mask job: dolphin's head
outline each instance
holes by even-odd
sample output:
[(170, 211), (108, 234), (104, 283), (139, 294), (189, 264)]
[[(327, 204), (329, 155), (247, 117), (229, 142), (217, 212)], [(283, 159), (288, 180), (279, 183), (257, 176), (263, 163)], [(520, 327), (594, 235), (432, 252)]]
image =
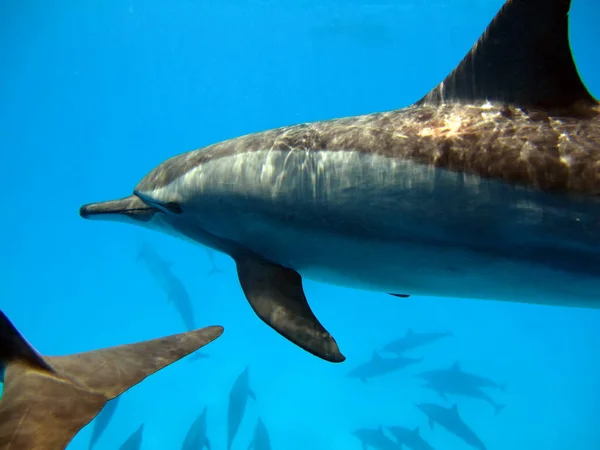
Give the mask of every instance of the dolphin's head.
[(193, 169), (202, 165), (199, 161), (190, 162), (189, 154), (184, 154), (169, 159), (160, 164), (145, 176), (134, 189), (133, 195), (117, 200), (86, 204), (80, 208), (80, 216), (87, 219), (104, 220), (129, 223), (160, 231), (180, 237), (185, 237), (201, 243), (206, 244), (203, 234), (202, 217), (195, 213), (190, 206), (201, 197), (202, 192), (198, 192), (196, 180), (193, 176)]

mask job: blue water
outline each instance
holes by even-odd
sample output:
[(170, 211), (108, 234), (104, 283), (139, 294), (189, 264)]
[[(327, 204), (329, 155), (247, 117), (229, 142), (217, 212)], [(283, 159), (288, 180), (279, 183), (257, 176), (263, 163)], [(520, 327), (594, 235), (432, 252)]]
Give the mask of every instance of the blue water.
[[(464, 368), (507, 384), (506, 393), (489, 391), (497, 402), (508, 405), (497, 417), (485, 403), (455, 397), (462, 416), (490, 449), (592, 450), (600, 448), (600, 359), (600, 311), (417, 297), (404, 299), (305, 281), (305, 289), (315, 313), (336, 338), (348, 360), (339, 366), (321, 361), (284, 340), (255, 316), (241, 292), (232, 260), (220, 254), (215, 258), (224, 273), (207, 276), (210, 265), (203, 249), (175, 239), (122, 224), (84, 221), (77, 213), (81, 204), (129, 195), (137, 182), (154, 166), (170, 156), (234, 136), (288, 124), (401, 108), (420, 98), (454, 68), (501, 6), (502, 0), (369, 1), (365, 0), (228, 1), (216, 0), (135, 1), (63, 0), (53, 2), (6, 0), (0, 3), (0, 184), (2, 194), (0, 246), (0, 306), (40, 353), (59, 355), (138, 341), (184, 331), (180, 317), (136, 256), (140, 241), (150, 242), (169, 262), (192, 296), (198, 325), (223, 324), (225, 335), (204, 349), (210, 359), (178, 362), (125, 393), (96, 449), (115, 449), (144, 422), (143, 449), (178, 449), (195, 417), (208, 405), (208, 433), (214, 449), (225, 448), (227, 403), (230, 386), (247, 363), (257, 402), (251, 401), (233, 449), (247, 449), (258, 415), (263, 418), (275, 449), (353, 450), (362, 448), (352, 430), (383, 425), (421, 426), (421, 435), (437, 449), (455, 450), (470, 448), (438, 426), (432, 431), (416, 402), (444, 402), (414, 376), (421, 371), (446, 367), (458, 359)], [(405, 334), (410, 327), (416, 331), (454, 331), (454, 336), (411, 353), (424, 358), (420, 364), (366, 383), (345, 377), (347, 372), (389, 341)], [(572, 0), (571, 43), (580, 74), (592, 93), (600, 98), (600, 6), (596, 0)], [(68, 449), (87, 449), (91, 429), (89, 425), (76, 436)]]

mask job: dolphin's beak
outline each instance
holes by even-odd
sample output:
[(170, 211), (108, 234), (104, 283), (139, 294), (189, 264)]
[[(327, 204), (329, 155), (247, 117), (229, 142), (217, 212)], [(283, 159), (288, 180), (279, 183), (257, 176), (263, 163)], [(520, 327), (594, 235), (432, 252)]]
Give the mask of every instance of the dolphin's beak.
[(145, 203), (141, 199), (135, 195), (116, 200), (94, 203), (83, 205), (80, 209), (80, 217), (87, 219), (91, 219), (113, 221), (127, 221), (127, 219), (132, 219), (137, 221), (148, 222), (160, 210)]

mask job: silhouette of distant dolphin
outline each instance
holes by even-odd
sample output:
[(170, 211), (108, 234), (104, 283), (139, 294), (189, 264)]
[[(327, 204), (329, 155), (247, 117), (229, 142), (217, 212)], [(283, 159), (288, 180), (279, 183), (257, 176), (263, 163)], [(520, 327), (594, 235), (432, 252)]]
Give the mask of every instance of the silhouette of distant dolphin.
[(135, 432), (131, 434), (125, 442), (120, 446), (119, 450), (140, 450), (142, 442), (144, 425), (142, 424)]
[(0, 405), (0, 449), (55, 450), (64, 450), (76, 433), (96, 416), (108, 401), (118, 396), (147, 377), (213, 341), (223, 333), (223, 327), (213, 326), (188, 332), (141, 342), (63, 356), (41, 356), (23, 337), (2, 311), (0, 311), (0, 363), (5, 368), (4, 390)]
[(229, 394), (228, 417), (228, 432), (227, 449), (230, 450), (235, 436), (238, 430), (244, 415), (248, 399), (250, 397), (256, 400), (256, 396), (249, 386), (249, 367), (247, 366), (238, 376), (233, 384)]

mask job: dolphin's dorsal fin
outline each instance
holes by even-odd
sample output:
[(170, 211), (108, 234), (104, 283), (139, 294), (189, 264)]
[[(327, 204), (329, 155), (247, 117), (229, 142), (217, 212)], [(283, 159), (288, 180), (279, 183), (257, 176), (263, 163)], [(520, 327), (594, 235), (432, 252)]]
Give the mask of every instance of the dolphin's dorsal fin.
[(457, 67), (435, 88), (416, 104), (471, 103), (492, 101), (515, 105), (552, 109), (568, 107), (575, 105), (597, 105), (596, 101), (589, 93), (579, 77), (571, 52), (568, 33), (568, 16), (571, 0), (508, 0), (494, 18), (483, 34)]
[(371, 361), (376, 361), (381, 359), (381, 357), (377, 351), (374, 351), (371, 358)]
[(457, 415), (459, 414), (458, 409), (458, 408), (457, 404), (453, 404), (451, 408), (453, 413)]
[(413, 429), (413, 434), (415, 434), (417, 436), (421, 435), (420, 434), (420, 427), (418, 426)]

